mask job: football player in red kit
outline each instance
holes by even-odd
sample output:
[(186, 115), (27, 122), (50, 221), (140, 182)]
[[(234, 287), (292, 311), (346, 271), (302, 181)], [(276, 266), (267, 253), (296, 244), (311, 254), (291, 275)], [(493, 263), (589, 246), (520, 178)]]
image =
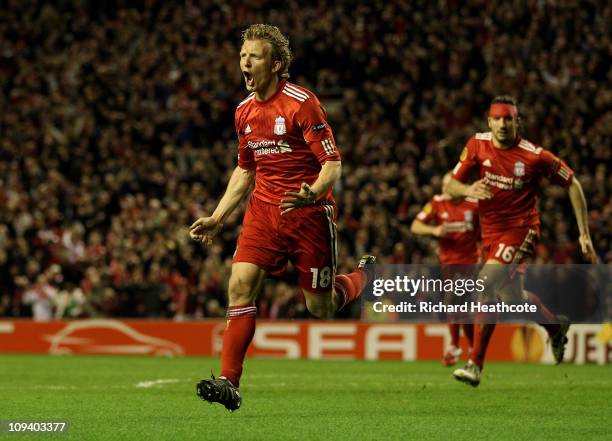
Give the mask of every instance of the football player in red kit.
[[(480, 258), (479, 241), (480, 234), (478, 218), (478, 200), (471, 198), (451, 198), (446, 191), (451, 178), (451, 173), (446, 173), (442, 180), (442, 194), (434, 196), (417, 215), (411, 226), (411, 233), (418, 235), (429, 235), (439, 238), (439, 249), (440, 263), (453, 272), (460, 271), (464, 268), (456, 265), (478, 263)], [(451, 343), (444, 353), (442, 361), (445, 366), (451, 366), (459, 361), (462, 353), (459, 343), (460, 324), (456, 322), (459, 317), (448, 316)], [(469, 342), (470, 354), (472, 349), (474, 326), (470, 323), (463, 323), (461, 326)], [(456, 274), (450, 274), (451, 278)]]
[(235, 127), (239, 140), (238, 163), (230, 179), (225, 193), (211, 216), (198, 219), (190, 226), (190, 235), (195, 240), (209, 244), (222, 227), (223, 223), (247, 193), (254, 180), (255, 186), (248, 204), (233, 260), (231, 277), (229, 281), (227, 325), (223, 335), (220, 377), (200, 381), (197, 386), (197, 395), (207, 401), (220, 403), (232, 411), (240, 407), (241, 397), (238, 389), (245, 355), (255, 331), (256, 297), (267, 275), (282, 275), (289, 261), (295, 266), (308, 310), (318, 318), (331, 318), (337, 310), (356, 299), (361, 293), (367, 281), (365, 266), (374, 262), (374, 256), (363, 256), (355, 272), (336, 276), (336, 205), (332, 195), (332, 187), (341, 176), (341, 160), (326, 113), (316, 96), (310, 91), (287, 81), (291, 55), (288, 39), (273, 25), (255, 24), (244, 31), (240, 57), (240, 66), (249, 95), (238, 105), (235, 114)]
[[(479, 199), (479, 209), (485, 267), (478, 276), (488, 281), (484, 301), (492, 303), (499, 299), (507, 303), (527, 301), (537, 306), (539, 321), (548, 333), (555, 361), (559, 364), (563, 359), (569, 325), (566, 318), (552, 314), (536, 295), (523, 289), (523, 278), (520, 265), (517, 272), (511, 267), (496, 264), (520, 264), (533, 253), (539, 234), (540, 221), (536, 205), (536, 200), (542, 177), (567, 189), (574, 211), (579, 231), (579, 241), (582, 252), (591, 263), (597, 260), (590, 236), (587, 218), (587, 208), (583, 190), (573, 171), (560, 159), (550, 152), (519, 136), (519, 113), (513, 97), (498, 96), (491, 103), (488, 116), (490, 132), (474, 134), (467, 143), (453, 172), (453, 177), (447, 191), (454, 197), (473, 197)], [(473, 355), (464, 368), (455, 370), (454, 375), (456, 379), (474, 386), (479, 384), (488, 342), (495, 328), (496, 314), (483, 312), (476, 315), (475, 321), (477, 333)], [(479, 179), (471, 184), (464, 183), (473, 171), (477, 171)]]

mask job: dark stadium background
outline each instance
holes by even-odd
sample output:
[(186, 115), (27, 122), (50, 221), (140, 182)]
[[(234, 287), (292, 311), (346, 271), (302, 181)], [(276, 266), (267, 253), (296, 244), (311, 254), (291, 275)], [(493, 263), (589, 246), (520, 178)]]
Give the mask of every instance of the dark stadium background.
[[(593, 242), (602, 262), (611, 262), (612, 195), (611, 158), (612, 96), (610, 64), (612, 5), (604, 1), (466, 1), (270, 2), (56, 1), (3, 1), (0, 21), (0, 316), (31, 316), (35, 303), (59, 318), (112, 316), (190, 318), (223, 316), (227, 280), (242, 212), (235, 213), (209, 251), (189, 240), (186, 227), (200, 215), (212, 212), (235, 164), (236, 144), (233, 121), (234, 106), (246, 96), (237, 61), (241, 30), (251, 23), (270, 22), (289, 35), (295, 56), (290, 80), (315, 91), (326, 106), (343, 159), (343, 177), (335, 192), (340, 211), (340, 271), (349, 270), (364, 251), (378, 255), (381, 263), (435, 263), (436, 241), (412, 237), (408, 227), (420, 207), (439, 190), (440, 175), (452, 168), (471, 133), (484, 130), (487, 106), (492, 96), (507, 92), (518, 99), (526, 137), (559, 155), (576, 171), (587, 197)], [(540, 204), (543, 228), (537, 263), (581, 262), (574, 218), (566, 191), (551, 186), (544, 188)], [(268, 284), (258, 303), (262, 317), (306, 317), (303, 301), (290, 276), (285, 282)]]

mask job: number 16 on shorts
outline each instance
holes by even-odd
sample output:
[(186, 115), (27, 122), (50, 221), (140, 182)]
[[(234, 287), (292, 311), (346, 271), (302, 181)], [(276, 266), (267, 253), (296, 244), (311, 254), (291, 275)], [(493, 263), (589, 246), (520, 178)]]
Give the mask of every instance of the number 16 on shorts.
[(515, 247), (511, 246), (507, 246), (506, 244), (502, 243), (501, 242), (498, 246), (497, 252), (495, 253), (495, 257), (499, 259), (500, 257), (504, 262), (508, 263), (510, 263), (513, 261), (515, 253)]
[(325, 288), (329, 287), (331, 280), (332, 273), (330, 267), (326, 266), (320, 269), (318, 268), (310, 268), (310, 272), (312, 273), (312, 282), (311, 286), (313, 289), (320, 288)]

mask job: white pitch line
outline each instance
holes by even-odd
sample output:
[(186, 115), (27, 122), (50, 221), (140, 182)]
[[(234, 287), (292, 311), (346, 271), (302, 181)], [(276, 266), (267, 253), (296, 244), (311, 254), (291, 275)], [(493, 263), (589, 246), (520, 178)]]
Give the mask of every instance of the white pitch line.
[(38, 389), (57, 390), (75, 390), (78, 388), (75, 386), (55, 385), (45, 385), (47, 386), (42, 386), (34, 387), (34, 389)]
[(135, 387), (140, 388), (148, 388), (161, 385), (166, 384), (178, 383), (181, 380), (177, 379), (156, 379), (158, 380), (146, 381), (142, 381), (136, 384)]

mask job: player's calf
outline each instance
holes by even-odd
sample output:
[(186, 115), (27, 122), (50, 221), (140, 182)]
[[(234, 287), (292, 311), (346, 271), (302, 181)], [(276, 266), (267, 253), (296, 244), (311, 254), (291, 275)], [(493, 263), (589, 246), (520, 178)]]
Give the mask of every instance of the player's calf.
[(362, 293), (364, 289), (375, 278), (373, 265), (376, 261), (376, 257), (372, 255), (363, 255), (360, 259), (357, 267), (352, 273), (346, 274), (341, 274), (336, 276), (334, 286), (335, 290), (338, 294), (338, 310), (351, 303), (357, 299)]
[(336, 311), (336, 306), (332, 296), (334, 294), (332, 290), (324, 293), (315, 293), (303, 290), (305, 296), (307, 309), (312, 314), (317, 318), (322, 319), (332, 319)]

